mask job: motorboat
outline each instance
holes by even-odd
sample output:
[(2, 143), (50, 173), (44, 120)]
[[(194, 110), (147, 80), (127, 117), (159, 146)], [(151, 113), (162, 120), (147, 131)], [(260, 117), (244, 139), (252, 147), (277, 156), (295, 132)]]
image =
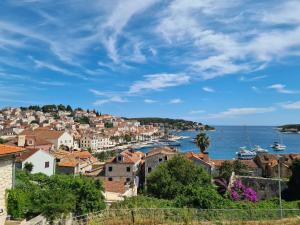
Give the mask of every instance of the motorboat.
[(239, 152), (236, 153), (238, 159), (243, 160), (249, 160), (254, 158), (257, 154), (256, 152), (249, 150), (245, 147), (241, 147), (239, 151)]
[(251, 151), (258, 153), (268, 153), (268, 150), (261, 147), (262, 146), (256, 145), (255, 145), (253, 149)]
[(280, 143), (275, 141), (273, 144), (272, 146), (271, 144), (271, 148), (273, 148), (273, 150), (278, 151), (282, 151), (286, 149), (286, 146), (282, 144), (280, 144)]

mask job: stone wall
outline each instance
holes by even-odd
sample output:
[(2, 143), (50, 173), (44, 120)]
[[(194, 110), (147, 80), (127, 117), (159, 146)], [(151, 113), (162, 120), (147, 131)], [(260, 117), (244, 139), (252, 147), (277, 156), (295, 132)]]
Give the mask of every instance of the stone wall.
[[(277, 197), (278, 199), (279, 195), (279, 183), (278, 179), (267, 178), (257, 177), (240, 176), (236, 176), (235, 179), (240, 179), (245, 186), (253, 188), (257, 193), (260, 200), (269, 199)], [(281, 181), (281, 185), (282, 191), (287, 188), (287, 182), (283, 181)]]
[[(6, 206), (6, 190), (11, 188), (12, 186), (13, 167), (12, 160), (10, 157), (0, 157), (0, 225), (3, 225), (5, 221), (7, 215)], [(2, 209), (4, 211), (1, 213)]]

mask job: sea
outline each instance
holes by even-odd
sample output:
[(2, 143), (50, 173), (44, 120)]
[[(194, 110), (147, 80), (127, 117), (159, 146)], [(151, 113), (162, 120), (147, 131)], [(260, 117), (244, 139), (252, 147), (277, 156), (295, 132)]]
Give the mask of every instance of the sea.
[[(256, 144), (267, 150), (271, 153), (275, 154), (300, 153), (300, 134), (290, 133), (282, 133), (277, 130), (276, 131), (276, 127), (268, 126), (215, 126), (216, 130), (214, 131), (206, 131), (211, 143), (208, 149), (209, 154), (211, 159), (234, 159), (240, 147), (247, 147), (248, 149), (253, 148)], [(181, 152), (186, 152), (188, 151), (199, 152), (199, 150), (193, 142), (193, 140), (199, 132), (197, 131), (183, 131), (174, 133), (175, 135), (187, 137), (178, 141), (182, 144), (177, 148)], [(270, 146), (275, 142), (273, 141), (277, 141), (287, 146), (286, 150), (278, 152), (275, 152)], [(152, 148), (143, 148), (142, 151), (145, 152), (149, 151)]]

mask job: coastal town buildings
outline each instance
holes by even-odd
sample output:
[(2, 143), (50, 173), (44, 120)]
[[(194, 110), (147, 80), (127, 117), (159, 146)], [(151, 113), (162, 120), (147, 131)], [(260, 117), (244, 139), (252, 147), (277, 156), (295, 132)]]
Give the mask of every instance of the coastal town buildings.
[(92, 154), (87, 151), (78, 149), (79, 150), (75, 150), (69, 151), (61, 150), (54, 152), (54, 156), (56, 157), (56, 168), (58, 173), (71, 174), (75, 175), (80, 174), (84, 174), (92, 171), (93, 169), (93, 165), (99, 161), (92, 155)]
[(144, 162), (144, 170), (145, 178), (147, 177), (149, 173), (150, 173), (161, 163), (170, 159), (174, 156), (178, 154), (177, 150), (169, 147), (158, 147), (160, 148), (155, 148), (146, 154)]
[(20, 169), (24, 169), (27, 163), (32, 165), (32, 169), (31, 173), (33, 174), (38, 173), (42, 173), (49, 176), (55, 174), (56, 166), (56, 159), (53, 155), (46, 151), (41, 149), (28, 149), (24, 151), (16, 158), (16, 168)]
[(6, 203), (6, 190), (11, 189), (13, 186), (14, 181), (15, 165), (15, 156), (23, 151), (23, 149), (22, 148), (5, 145), (0, 144), (0, 225), (3, 225), (5, 222), (7, 214)]
[(141, 152), (135, 152), (130, 150), (126, 150), (118, 154), (110, 160), (106, 162), (105, 167), (105, 180), (112, 181), (121, 181), (125, 183), (132, 183), (137, 186), (139, 182), (139, 172), (141, 163), (144, 156), (145, 155)]

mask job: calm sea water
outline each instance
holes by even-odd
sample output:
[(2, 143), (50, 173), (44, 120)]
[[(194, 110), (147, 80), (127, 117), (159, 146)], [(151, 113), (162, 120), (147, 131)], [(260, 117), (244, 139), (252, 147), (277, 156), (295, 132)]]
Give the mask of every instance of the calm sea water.
[[(275, 127), (265, 126), (216, 126), (216, 131), (209, 131), (206, 133), (210, 136), (211, 144), (208, 150), (211, 158), (214, 159), (232, 159), (235, 157), (235, 153), (239, 150), (240, 147), (245, 146), (249, 148), (255, 145), (259, 145), (263, 148), (268, 149), (270, 153), (278, 153), (273, 151), (269, 146), (275, 141), (282, 141), (283, 144), (287, 146), (287, 150), (279, 152), (280, 153), (300, 153), (300, 134), (282, 134), (273, 128)], [(189, 138), (180, 140), (181, 144), (179, 150), (183, 152), (190, 151), (200, 152), (196, 145), (192, 143), (192, 139), (199, 133), (197, 132), (180, 132), (176, 135), (184, 136), (188, 136)], [(142, 150), (145, 152), (150, 151), (147, 148)]]

